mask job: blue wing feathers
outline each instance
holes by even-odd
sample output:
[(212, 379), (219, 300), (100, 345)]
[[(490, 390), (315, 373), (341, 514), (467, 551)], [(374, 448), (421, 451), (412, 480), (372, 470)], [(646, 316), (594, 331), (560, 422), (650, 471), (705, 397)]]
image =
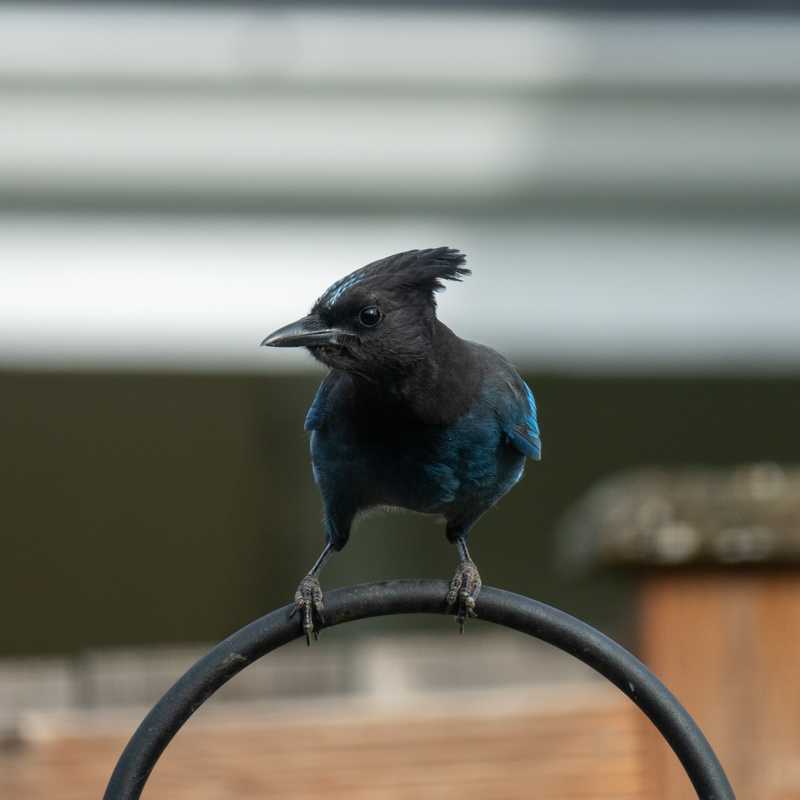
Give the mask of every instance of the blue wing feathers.
[(328, 413), (328, 399), (333, 385), (332, 372), (321, 382), (313, 402), (308, 411), (305, 420), (304, 425), (305, 431), (312, 431), (321, 429), (324, 425), (325, 419)]
[(534, 460), (541, 460), (541, 442), (536, 403), (532, 391), (525, 382), (519, 379), (524, 389), (524, 396), (519, 398), (512, 413), (502, 419), (503, 429), (511, 444), (522, 454)]
[(320, 390), (318, 392), (310, 408), (309, 408), (304, 421), (304, 429), (310, 432), (320, 428), (324, 417), (324, 403), (320, 403)]

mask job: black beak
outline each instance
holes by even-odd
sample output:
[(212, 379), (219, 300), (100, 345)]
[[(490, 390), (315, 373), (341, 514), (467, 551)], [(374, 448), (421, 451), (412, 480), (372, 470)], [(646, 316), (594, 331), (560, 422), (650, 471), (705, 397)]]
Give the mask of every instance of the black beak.
[(261, 342), (261, 346), (284, 347), (299, 347), (330, 344), (340, 344), (342, 338), (350, 334), (339, 329), (326, 327), (322, 321), (316, 315), (312, 314), (280, 328), (269, 335)]

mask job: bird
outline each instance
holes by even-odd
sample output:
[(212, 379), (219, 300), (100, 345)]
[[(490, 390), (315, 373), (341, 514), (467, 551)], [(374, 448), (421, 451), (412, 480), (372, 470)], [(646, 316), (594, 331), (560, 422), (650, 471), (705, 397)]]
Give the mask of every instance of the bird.
[(510, 361), (488, 346), (462, 339), (437, 318), (436, 294), (445, 288), (443, 281), (458, 281), (470, 274), (464, 253), (447, 246), (402, 252), (374, 261), (335, 282), (316, 300), (309, 314), (272, 332), (260, 344), (271, 347), (303, 347), (328, 370), (307, 413), (304, 427), (309, 433), (313, 477), (321, 492), (324, 514), (324, 549), (295, 592), (293, 610), (300, 617), (307, 643), (318, 636), (318, 622), (324, 622), (324, 600), (319, 575), (331, 556), (346, 547), (355, 517), (374, 508), (399, 508), (434, 515), (445, 520), (446, 539), (457, 547), (459, 561), (445, 600), (463, 632), (466, 619), (474, 616), (482, 581), (467, 547), (472, 525), (522, 478), (527, 459), (541, 460), (541, 441), (537, 407), (533, 393)]

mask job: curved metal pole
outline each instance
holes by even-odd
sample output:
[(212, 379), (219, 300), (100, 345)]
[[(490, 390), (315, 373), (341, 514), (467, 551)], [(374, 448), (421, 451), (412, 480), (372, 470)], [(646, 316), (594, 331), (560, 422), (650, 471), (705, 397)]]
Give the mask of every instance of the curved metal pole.
[[(707, 740), (691, 717), (671, 693), (637, 658), (600, 632), (564, 612), (537, 601), (495, 588), (483, 587), (476, 607), (478, 618), (524, 632), (569, 653), (602, 674), (628, 696), (648, 716), (677, 755), (701, 800), (734, 800), (734, 793)], [(139, 797), (156, 761), (183, 724), (217, 689), (258, 658), (303, 635), (300, 623), (289, 615), (292, 606), (285, 606), (247, 625), (222, 642), (187, 671), (149, 712), (123, 751), (106, 789), (104, 800), (134, 800)], [(449, 586), (445, 581), (406, 580), (367, 584), (327, 592), (324, 627), (369, 617), (414, 613), (448, 613), (444, 601)]]

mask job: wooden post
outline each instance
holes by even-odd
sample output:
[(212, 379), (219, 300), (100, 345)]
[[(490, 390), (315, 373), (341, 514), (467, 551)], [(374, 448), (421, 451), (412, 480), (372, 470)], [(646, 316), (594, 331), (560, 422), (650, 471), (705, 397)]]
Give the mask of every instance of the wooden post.
[[(585, 562), (633, 568), (639, 578), (637, 612), (638, 649), (640, 657), (672, 690), (697, 721), (715, 749), (736, 792), (741, 800), (800, 800), (800, 470), (785, 470), (772, 465), (757, 465), (731, 470), (642, 471), (615, 478), (594, 488), (568, 517), (566, 536), (571, 553)], [(694, 794), (674, 755), (654, 731), (642, 724), (650, 793), (653, 800), (689, 800)]]

